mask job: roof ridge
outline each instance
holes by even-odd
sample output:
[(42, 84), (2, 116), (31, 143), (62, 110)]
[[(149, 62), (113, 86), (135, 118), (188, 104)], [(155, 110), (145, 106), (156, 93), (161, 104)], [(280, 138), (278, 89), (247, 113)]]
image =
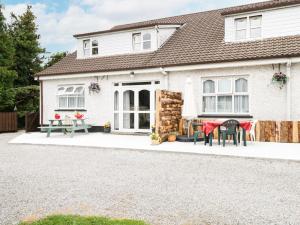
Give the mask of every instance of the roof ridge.
[[(72, 35), (75, 37), (85, 36), (103, 33), (107, 33), (112, 32), (119, 31), (136, 28), (135, 26), (139, 24), (144, 24), (143, 28), (144, 27), (146, 26), (145, 24), (153, 22), (158, 21), (170, 19), (174, 19), (182, 17), (186, 17), (193, 16), (199, 14), (203, 14), (215, 12), (229, 11), (243, 7), (248, 7), (257, 5), (261, 4), (265, 4), (273, 2), (281, 1), (285, 1), (288, 2), (292, 0), (269, 0), (265, 1), (253, 3), (240, 5), (231, 6), (218, 9), (213, 9), (195, 12), (171, 16), (157, 18), (151, 19), (147, 19), (139, 21), (122, 24), (119, 24), (114, 26), (109, 29), (83, 33)], [(155, 23), (159, 24), (159, 21)], [(167, 23), (170, 24), (172, 23)]]

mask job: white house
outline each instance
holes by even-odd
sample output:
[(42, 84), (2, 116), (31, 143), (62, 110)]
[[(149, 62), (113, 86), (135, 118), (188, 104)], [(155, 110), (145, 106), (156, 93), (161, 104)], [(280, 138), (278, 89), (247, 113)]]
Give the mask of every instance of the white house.
[[(109, 30), (73, 35), (77, 40), (77, 51), (67, 56), (56, 64), (37, 74), (41, 89), (41, 124), (47, 124), (57, 111), (63, 115), (81, 111), (89, 118), (89, 122), (96, 128), (100, 128), (109, 120), (112, 124), (112, 130), (120, 132), (148, 132), (155, 119), (155, 90), (164, 89), (184, 92), (185, 78), (190, 77), (193, 82), (199, 118), (253, 118), (261, 120), (300, 120), (300, 0), (274, 0), (264, 2), (217, 10), (196, 13), (116, 26)], [(273, 74), (283, 72), (287, 77), (287, 83), (281, 86), (272, 81)], [(99, 93), (88, 91), (92, 83), (98, 83), (101, 89)]]

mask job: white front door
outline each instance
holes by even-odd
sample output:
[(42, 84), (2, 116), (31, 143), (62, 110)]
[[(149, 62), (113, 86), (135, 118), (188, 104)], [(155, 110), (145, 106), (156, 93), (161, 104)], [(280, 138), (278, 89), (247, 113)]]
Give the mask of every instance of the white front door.
[(119, 86), (116, 87), (114, 94), (114, 100), (115, 104), (114, 109), (114, 119), (113, 130), (117, 131), (126, 132), (151, 132), (151, 127), (154, 123), (155, 109), (155, 82), (141, 82), (139, 83), (119, 83)]

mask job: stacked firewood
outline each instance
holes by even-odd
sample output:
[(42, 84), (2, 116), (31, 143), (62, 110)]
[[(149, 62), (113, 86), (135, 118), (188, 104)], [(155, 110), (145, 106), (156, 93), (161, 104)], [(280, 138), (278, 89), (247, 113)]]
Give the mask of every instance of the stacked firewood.
[(178, 128), (179, 122), (181, 118), (182, 106), (183, 105), (182, 94), (179, 92), (174, 92), (163, 90), (161, 90), (156, 92), (156, 131), (164, 141), (170, 132), (178, 132)]

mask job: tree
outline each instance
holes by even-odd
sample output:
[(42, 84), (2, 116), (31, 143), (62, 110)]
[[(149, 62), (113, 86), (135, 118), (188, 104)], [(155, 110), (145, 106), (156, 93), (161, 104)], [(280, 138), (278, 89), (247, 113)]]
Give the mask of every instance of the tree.
[(2, 12), (2, 5), (0, 5), (0, 111), (9, 111), (13, 110), (15, 101), (14, 102), (15, 94), (13, 87), (14, 80), (17, 78), (17, 74), (12, 68), (14, 60), (14, 47), (9, 35), (7, 27), (5, 22), (5, 18)]
[(44, 69), (45, 69), (53, 65), (58, 62), (67, 55), (67, 52), (58, 52), (53, 54), (52, 54), (49, 58), (48, 62), (44, 65)]
[(13, 42), (15, 49), (15, 57), (14, 68), (18, 75), (18, 77), (15, 82), (15, 86), (28, 86), (26, 85), (37, 84), (34, 80), (34, 74), (42, 70), (42, 59), (41, 55), (46, 51), (40, 47), (39, 41), (40, 37), (37, 33), (37, 27), (35, 23), (35, 17), (31, 9), (31, 6), (27, 6), (27, 9), (25, 13), (17, 17), (13, 12), (11, 15), (12, 19), (12, 23), (10, 25), (10, 31)]

